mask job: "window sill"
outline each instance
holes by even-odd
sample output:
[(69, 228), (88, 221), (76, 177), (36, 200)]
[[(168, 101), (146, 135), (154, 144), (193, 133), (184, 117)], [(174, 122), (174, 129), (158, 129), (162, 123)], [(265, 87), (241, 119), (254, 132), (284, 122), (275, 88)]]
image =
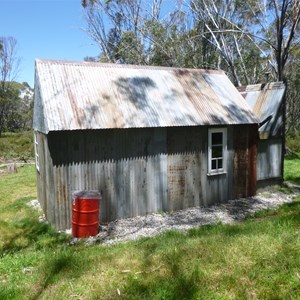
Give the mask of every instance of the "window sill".
[(212, 176), (221, 175), (225, 175), (228, 173), (225, 171), (221, 171), (219, 172), (215, 172), (207, 173), (207, 176)]

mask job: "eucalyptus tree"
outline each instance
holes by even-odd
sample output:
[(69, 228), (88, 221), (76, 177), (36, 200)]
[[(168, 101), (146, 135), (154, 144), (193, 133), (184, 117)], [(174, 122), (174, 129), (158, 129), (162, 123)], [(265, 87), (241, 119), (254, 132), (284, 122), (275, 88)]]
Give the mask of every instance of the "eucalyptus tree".
[[(145, 4), (140, 0), (113, 0), (109, 1), (97, 0), (86, 0), (81, 2), (85, 10), (85, 16), (87, 23), (87, 32), (90, 36), (98, 45), (101, 51), (102, 59), (111, 62), (116, 62), (120, 61), (126, 63), (146, 63), (145, 50), (153, 42), (149, 36), (146, 40), (145, 21), (158, 20), (161, 9), (162, 0), (153, 0)], [(160, 50), (165, 51), (162, 46)]]
[(285, 80), (285, 68), (289, 61), (290, 54), (293, 49), (300, 46), (300, 34), (299, 36), (300, 26), (299, 22), (300, 18), (300, 0), (272, 0), (270, 1), (257, 1), (254, 6), (253, 4), (248, 2), (249, 9), (255, 19), (255, 25), (249, 31), (249, 36), (251, 33), (257, 43), (259, 43), (264, 46), (272, 68), (274, 78), (280, 81)]
[(171, 8), (165, 5), (164, 0), (114, 0), (108, 1), (99, 0), (81, 1), (84, 8), (87, 25), (86, 31), (94, 41), (98, 44), (101, 51), (101, 61), (141, 64), (172, 66), (182, 66), (198, 67), (198, 48), (197, 39), (194, 40), (190, 38), (193, 34), (192, 28), (190, 27), (187, 12), (181, 9), (180, 1), (174, 1)]
[(146, 50), (146, 55), (148, 64), (155, 65), (179, 67), (199, 67), (199, 54), (197, 40), (190, 39), (194, 34), (188, 23), (188, 17), (185, 11), (178, 9), (169, 13), (168, 18), (161, 19), (147, 20), (145, 23), (145, 30), (144, 28), (145, 36), (152, 42)]
[[(299, 58), (298, 54), (300, 45), (300, 0), (272, 0), (270, 1), (258, 1), (255, 6), (249, 6), (254, 17), (256, 17), (256, 26), (252, 28), (253, 35), (258, 43), (265, 47), (265, 51), (271, 66), (270, 70), (274, 80), (283, 81), (287, 84), (287, 90), (281, 110), (284, 122), (282, 130), (283, 137), (286, 132), (290, 133), (300, 129), (299, 122), (299, 109), (300, 105), (299, 92)], [(285, 148), (284, 139), (283, 139), (283, 148)]]
[[(299, 46), (299, 34), (300, 0), (247, 0), (243, 1), (233, 0), (192, 0), (186, 2), (195, 17), (202, 25), (206, 30), (199, 33), (213, 45), (230, 73), (231, 76), (236, 85), (240, 85), (242, 81), (247, 84), (258, 80), (260, 73), (270, 70), (274, 79), (281, 81), (284, 79), (284, 72), (291, 51), (294, 47)], [(261, 68), (258, 72), (256, 68)], [(250, 64), (246, 62), (250, 60)]]
[(0, 136), (5, 128), (7, 121), (14, 110), (16, 101), (18, 101), (18, 94), (12, 84), (12, 82), (15, 78), (17, 76), (20, 60), (17, 54), (17, 42), (15, 38), (11, 37), (0, 37), (0, 100)]
[(198, 67), (224, 69), (236, 85), (256, 83), (262, 81), (265, 72), (271, 71), (274, 79), (283, 81), (285, 67), (288, 62), (289, 53), (299, 42), (299, 0), (244, 0), (189, 0), (173, 1), (178, 4), (171, 8), (164, 6), (164, 0), (108, 0), (82, 0), (87, 23), (87, 32), (100, 48), (102, 61), (142, 64), (154, 64), (176, 66)]
[(289, 63), (287, 64), (285, 72), (286, 74), (288, 86), (287, 101), (287, 113), (286, 132), (291, 135), (294, 136), (296, 132), (300, 132), (300, 96), (299, 98), (300, 92), (300, 47), (296, 48), (298, 49), (294, 48), (292, 52), (291, 50), (290, 56)]
[(255, 83), (260, 79), (262, 71), (265, 67), (261, 58), (261, 53), (264, 50), (255, 41), (253, 37), (249, 32), (249, 28), (253, 25), (254, 18), (248, 8), (249, 4), (245, 1), (229, 0), (225, 1), (219, 0), (193, 0), (185, 2), (191, 13), (198, 33), (209, 46), (207, 47), (212, 54), (214, 52), (215, 62), (215, 67), (219, 69), (224, 69), (228, 74), (236, 85)]

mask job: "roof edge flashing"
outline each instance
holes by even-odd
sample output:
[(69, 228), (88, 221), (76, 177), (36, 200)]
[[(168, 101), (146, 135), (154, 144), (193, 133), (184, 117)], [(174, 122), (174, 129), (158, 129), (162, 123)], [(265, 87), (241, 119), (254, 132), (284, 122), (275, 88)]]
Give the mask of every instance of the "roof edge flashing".
[(178, 70), (178, 71), (182, 70), (186, 70), (190, 72), (200, 72), (198, 71), (205, 73), (218, 74), (222, 75), (226, 73), (222, 70), (218, 69), (206, 69), (192, 68), (176, 67), (145, 65), (127, 64), (111, 63), (93, 62), (66, 60), (61, 60), (36, 58), (35, 60), (36, 64), (43, 64), (62, 65), (79, 66), (96, 67), (96, 68), (101, 66), (101, 68), (116, 68), (135, 69), (158, 70), (162, 70), (171, 71)]

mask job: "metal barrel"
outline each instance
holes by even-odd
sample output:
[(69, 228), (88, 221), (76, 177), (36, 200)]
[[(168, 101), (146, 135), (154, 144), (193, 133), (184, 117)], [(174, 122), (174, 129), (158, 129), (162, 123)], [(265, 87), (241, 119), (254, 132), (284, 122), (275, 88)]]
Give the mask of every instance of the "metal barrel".
[(84, 237), (95, 236), (98, 234), (99, 224), (100, 197), (100, 193), (93, 191), (81, 191), (79, 192), (74, 192), (72, 195), (73, 202), (72, 207), (72, 233), (73, 237), (84, 238)]

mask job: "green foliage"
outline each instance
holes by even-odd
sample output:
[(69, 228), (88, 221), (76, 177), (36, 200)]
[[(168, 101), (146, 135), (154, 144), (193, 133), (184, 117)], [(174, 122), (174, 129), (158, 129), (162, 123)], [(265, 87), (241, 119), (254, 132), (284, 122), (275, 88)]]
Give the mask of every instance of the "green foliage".
[[(299, 64), (299, 40), (297, 36), (297, 26), (300, 16), (297, 1), (281, 1), (278, 6), (272, 1), (213, 1), (193, 0), (186, 5), (180, 1), (175, 5), (164, 6), (163, 1), (152, 0), (147, 2), (140, 1), (98, 0), (81, 0), (82, 5), (86, 13), (87, 31), (90, 36), (100, 47), (100, 61), (156, 65), (165, 66), (222, 69), (227, 73), (235, 85), (243, 85), (254, 84), (265, 81), (265, 72), (269, 72), (274, 81), (281, 81), (287, 78), (296, 87), (295, 80), (290, 77), (291, 72), (298, 78), (296, 68)], [(299, 131), (299, 100), (288, 101), (293, 107), (292, 115), (298, 117), (296, 126)], [(108, 19), (112, 25), (108, 28), (104, 27)], [(292, 119), (289, 124), (294, 126)]]
[(15, 159), (22, 160), (26, 161), (34, 158), (34, 153), (33, 132), (31, 131), (23, 131), (25, 132), (13, 133), (4, 133), (0, 139), (0, 159)]
[(33, 109), (33, 90), (29, 87), (28, 83), (6, 82), (1, 85), (0, 91), (0, 112), (1, 110), (0, 119), (0, 136), (5, 131), (10, 131), (14, 132), (20, 130), (27, 130), (31, 128), (31, 124)]
[(0, 49), (0, 136), (5, 131), (14, 131), (20, 129), (28, 129), (30, 114), (31, 105), (33, 92), (27, 83), (21, 84), (13, 81), (13, 79), (16, 75), (19, 65), (20, 59), (17, 55), (17, 42), (15, 38), (11, 37), (0, 37), (1, 48)]
[(300, 153), (300, 132), (293, 132), (295, 133), (288, 134), (286, 139), (286, 143), (289, 149), (293, 152), (295, 152)]
[(116, 54), (119, 60), (120, 59), (124, 62), (130, 64), (142, 64), (144, 61), (143, 53), (143, 49), (140, 41), (138, 37), (132, 31), (122, 32), (117, 48), (117, 52)]
[(299, 75), (300, 71), (300, 51), (295, 50), (300, 48), (295, 46), (291, 54), (292, 58), (290, 63), (287, 66), (287, 95), (286, 99), (287, 113), (286, 115), (287, 123), (286, 129), (290, 137), (294, 139), (294, 142), (298, 141), (297, 151), (296, 149), (292, 150), (295, 151), (300, 152), (300, 106), (299, 102), (300, 86), (300, 79)]
[(286, 180), (291, 181), (299, 185), (300, 185), (300, 155), (295, 153), (286, 158), (284, 167), (285, 171), (284, 178)]

